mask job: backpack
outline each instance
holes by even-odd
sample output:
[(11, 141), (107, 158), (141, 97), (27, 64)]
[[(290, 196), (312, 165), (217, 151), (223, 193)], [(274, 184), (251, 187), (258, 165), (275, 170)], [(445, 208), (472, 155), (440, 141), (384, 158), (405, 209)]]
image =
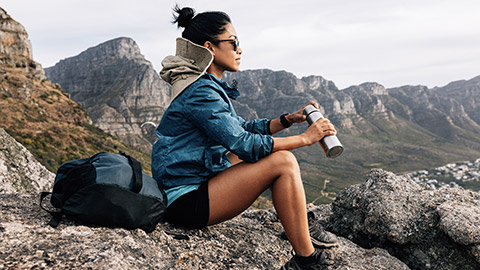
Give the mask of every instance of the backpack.
[[(42, 192), (40, 200), (40, 207), (53, 215), (49, 225), (56, 228), (61, 221), (63, 214), (72, 219), (84, 224), (91, 224), (109, 227), (122, 227), (128, 229), (140, 228), (148, 232), (153, 231), (162, 218), (166, 210), (167, 200), (165, 193), (159, 186), (157, 182), (143, 171), (139, 162), (133, 158), (123, 153), (117, 154), (101, 152), (88, 158), (73, 160), (62, 164), (57, 171), (52, 192)], [(42, 201), (51, 194), (50, 203), (61, 210), (56, 212), (48, 210), (42, 206)]]

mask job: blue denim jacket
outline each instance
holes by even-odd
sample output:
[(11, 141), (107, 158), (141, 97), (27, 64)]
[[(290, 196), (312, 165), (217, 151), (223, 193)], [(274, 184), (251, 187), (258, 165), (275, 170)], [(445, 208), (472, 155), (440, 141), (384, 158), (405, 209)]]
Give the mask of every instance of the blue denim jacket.
[(273, 146), (273, 140), (268, 128), (269, 120), (265, 119), (246, 121), (237, 115), (229, 99), (237, 97), (239, 93), (237, 89), (220, 80), (216, 76), (206, 73), (177, 96), (166, 110), (156, 131), (158, 139), (153, 145), (152, 158), (152, 174), (156, 180), (163, 184), (164, 188), (169, 188), (182, 185), (202, 183), (232, 165), (226, 155), (229, 150), (245, 162), (255, 162), (272, 152)]

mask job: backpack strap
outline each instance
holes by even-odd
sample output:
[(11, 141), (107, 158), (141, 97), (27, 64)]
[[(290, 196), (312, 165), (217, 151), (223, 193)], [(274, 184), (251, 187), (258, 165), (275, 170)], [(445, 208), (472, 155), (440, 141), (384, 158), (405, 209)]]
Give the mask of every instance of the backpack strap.
[(63, 211), (59, 211), (61, 212), (55, 212), (51, 213), (52, 215), (52, 217), (48, 224), (49, 225), (54, 228), (57, 228), (59, 224), (62, 220), (63, 218)]
[(133, 173), (134, 181), (132, 189), (133, 192), (138, 193), (142, 189), (143, 185), (142, 170), (140, 162), (138, 161), (134, 158), (128, 155), (123, 152), (119, 153), (126, 157), (129, 161), (130, 166), (132, 167)]
[(44, 210), (52, 215), (52, 217), (48, 224), (54, 228), (58, 227), (58, 226), (61, 221), (63, 217), (63, 211), (56, 212), (46, 209), (43, 205), (43, 201), (45, 198), (47, 196), (52, 194), (52, 192), (41, 192), (40, 201), (40, 208)]
[(44, 209), (43, 203), (43, 199), (44, 201), (45, 197), (52, 194), (52, 192), (41, 192), (40, 201), (40, 205), (39, 203), (40, 208), (51, 214), (53, 212), (49, 210), (45, 208)]

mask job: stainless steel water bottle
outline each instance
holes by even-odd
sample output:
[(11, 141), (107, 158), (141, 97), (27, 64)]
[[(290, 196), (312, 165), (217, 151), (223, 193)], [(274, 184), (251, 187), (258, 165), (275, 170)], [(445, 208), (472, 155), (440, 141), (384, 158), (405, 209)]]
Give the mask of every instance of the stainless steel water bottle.
[[(331, 158), (335, 158), (339, 156), (343, 151), (343, 147), (336, 135), (329, 135), (322, 138), (319, 142), (327, 157)], [(309, 125), (324, 117), (320, 111), (312, 105), (308, 105), (303, 109), (303, 114), (307, 116), (307, 121)]]

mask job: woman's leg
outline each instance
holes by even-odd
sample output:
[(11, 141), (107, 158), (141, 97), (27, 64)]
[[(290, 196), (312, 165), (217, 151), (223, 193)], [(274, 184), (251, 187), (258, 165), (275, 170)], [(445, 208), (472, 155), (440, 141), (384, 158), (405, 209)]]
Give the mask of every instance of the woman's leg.
[(249, 207), (267, 188), (271, 187), (274, 205), (288, 238), (296, 253), (305, 256), (311, 255), (315, 251), (309, 235), (305, 196), (297, 160), (290, 151), (277, 151), (255, 163), (249, 163), (243, 162), (231, 167), (209, 180), (208, 184), (210, 209), (208, 225), (215, 224), (235, 217)]

